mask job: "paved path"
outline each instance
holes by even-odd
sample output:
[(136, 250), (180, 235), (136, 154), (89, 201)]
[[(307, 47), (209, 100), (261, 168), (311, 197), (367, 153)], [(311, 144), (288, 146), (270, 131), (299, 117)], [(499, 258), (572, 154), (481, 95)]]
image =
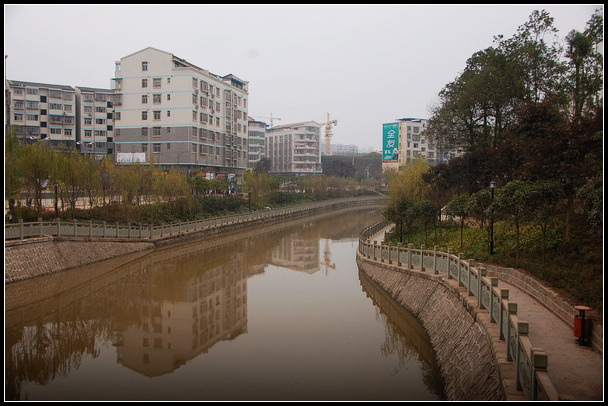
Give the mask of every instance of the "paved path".
[[(517, 316), (520, 320), (529, 322), (530, 328), (529, 336), (533, 346), (542, 348), (548, 354), (548, 375), (559, 393), (562, 400), (599, 401), (604, 400), (603, 384), (604, 380), (603, 355), (587, 346), (580, 346), (573, 335), (573, 329), (535, 299), (520, 289), (501, 280), (498, 286), (509, 290), (509, 300), (518, 304)], [(376, 234), (372, 240), (381, 243), (384, 239), (384, 232), (392, 227), (392, 225)]]

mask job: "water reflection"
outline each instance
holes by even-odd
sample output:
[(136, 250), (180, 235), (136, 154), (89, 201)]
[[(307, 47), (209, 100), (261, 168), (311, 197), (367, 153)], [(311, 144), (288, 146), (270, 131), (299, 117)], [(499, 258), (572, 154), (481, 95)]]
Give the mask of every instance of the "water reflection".
[[(5, 289), (5, 388), (7, 400), (132, 399), (233, 399), (241, 395), (244, 399), (265, 399), (290, 396), (278, 392), (271, 397), (264, 381), (256, 381), (257, 391), (241, 388), (241, 392), (231, 384), (231, 392), (213, 394), (191, 386), (186, 391), (168, 387), (178, 369), (189, 376), (185, 381), (202, 373), (198, 360), (221, 343), (232, 343), (229, 352), (235, 353), (235, 359), (223, 359), (224, 363), (240, 362), (236, 342), (246, 342), (243, 337), (253, 340), (254, 334), (249, 334), (248, 281), (275, 268), (295, 271), (303, 275), (327, 275), (338, 267), (344, 273), (339, 276), (356, 279), (356, 273), (347, 274), (340, 258), (332, 258), (329, 241), (351, 242), (352, 249), (347, 252), (353, 264), (359, 231), (378, 216), (363, 209), (340, 215), (334, 213), (266, 226), (157, 249), (145, 255), (137, 255), (9, 285)], [(387, 317), (387, 340), (381, 351), (406, 359), (411, 352), (393, 344), (399, 335)], [(139, 381), (139, 377), (150, 378), (142, 392), (130, 393), (127, 388)], [(306, 291), (312, 302), (316, 300), (314, 292)], [(95, 379), (88, 379), (87, 374), (94, 370)], [(332, 292), (337, 292), (345, 282), (341, 282)], [(305, 395), (295, 393), (294, 398), (299, 399)], [(66, 382), (80, 382), (65, 387)], [(214, 364), (206, 357), (208, 366)], [(270, 348), (277, 344), (267, 343)]]

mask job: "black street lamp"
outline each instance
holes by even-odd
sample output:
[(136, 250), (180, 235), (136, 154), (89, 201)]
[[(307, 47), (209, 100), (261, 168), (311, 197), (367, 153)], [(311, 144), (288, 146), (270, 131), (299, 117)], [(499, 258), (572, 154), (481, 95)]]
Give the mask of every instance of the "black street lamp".
[(494, 210), (493, 203), (496, 184), (496, 183), (493, 179), (490, 183), (491, 193), (491, 197), (492, 201), (491, 206), (491, 222), (490, 231), (491, 235), (490, 242), (490, 255), (493, 255), (494, 251), (494, 241), (493, 232), (494, 214)]

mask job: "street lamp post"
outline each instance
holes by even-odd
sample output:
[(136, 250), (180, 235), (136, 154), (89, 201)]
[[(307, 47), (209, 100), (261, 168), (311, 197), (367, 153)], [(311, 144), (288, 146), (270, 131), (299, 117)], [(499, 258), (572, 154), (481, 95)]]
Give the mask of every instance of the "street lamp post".
[(58, 182), (54, 182), (55, 194), (55, 212), (57, 218), (58, 216)]
[(249, 207), (249, 211), (251, 211), (251, 189), (249, 189), (248, 193)]
[(494, 241), (493, 232), (494, 214), (494, 210), (493, 203), (496, 184), (496, 183), (493, 179), (490, 183), (491, 193), (491, 201), (492, 199), (491, 207), (491, 211), (490, 240), (490, 255), (494, 255)]

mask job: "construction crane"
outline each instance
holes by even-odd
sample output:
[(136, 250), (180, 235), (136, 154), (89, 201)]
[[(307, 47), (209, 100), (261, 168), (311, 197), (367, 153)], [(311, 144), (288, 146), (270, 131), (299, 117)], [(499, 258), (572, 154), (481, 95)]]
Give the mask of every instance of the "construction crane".
[(269, 119), (270, 121), (270, 127), (273, 127), (273, 120), (281, 120), (281, 118), (275, 117), (272, 116), (272, 113), (270, 113), (270, 117), (254, 117), (252, 118), (265, 119)]
[(320, 124), (325, 126), (325, 130), (326, 150), (326, 155), (330, 157), (331, 151), (331, 144), (332, 126), (338, 125), (337, 124), (337, 120), (330, 120), (330, 115), (331, 114), (327, 113), (327, 122), (323, 123)]
[(319, 263), (326, 266), (326, 277), (328, 274), (328, 270), (329, 268), (336, 269), (335, 263), (332, 264), (330, 260), (330, 256), (329, 241), (328, 239), (325, 240), (324, 261)]

